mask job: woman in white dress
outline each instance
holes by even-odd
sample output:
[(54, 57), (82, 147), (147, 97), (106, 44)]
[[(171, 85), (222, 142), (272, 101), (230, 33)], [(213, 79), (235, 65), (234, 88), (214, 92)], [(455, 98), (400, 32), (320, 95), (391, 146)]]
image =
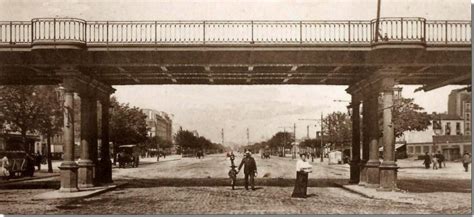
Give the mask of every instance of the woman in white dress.
[(308, 174), (312, 172), (312, 166), (306, 160), (307, 157), (305, 153), (300, 155), (301, 158), (297, 161), (296, 166), (296, 180), (294, 190), (291, 197), (295, 197), (306, 198), (307, 196)]
[(0, 160), (0, 165), (1, 163), (0, 172), (0, 176), (4, 178), (5, 178), (9, 179), (7, 178), (10, 176), (9, 172), (7, 168), (9, 167), (9, 162), (7, 156), (5, 156), (1, 159)]

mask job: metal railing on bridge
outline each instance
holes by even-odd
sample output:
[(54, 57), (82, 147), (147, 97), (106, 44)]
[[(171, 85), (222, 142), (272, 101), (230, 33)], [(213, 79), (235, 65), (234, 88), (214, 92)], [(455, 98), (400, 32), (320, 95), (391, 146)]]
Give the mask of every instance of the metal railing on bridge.
[(202, 45), (206, 44), (227, 45), (263, 44), (286, 45), (357, 45), (368, 46), (378, 43), (423, 43), (435, 45), (471, 44), (471, 21), (429, 21), (423, 18), (403, 18), (381, 18), (379, 25), (379, 36), (376, 40), (375, 20), (367, 21), (88, 21), (71, 18), (38, 18), (28, 22), (20, 21), (0, 22), (0, 46), (31, 45), (37, 43), (78, 43), (90, 46), (129, 45)]

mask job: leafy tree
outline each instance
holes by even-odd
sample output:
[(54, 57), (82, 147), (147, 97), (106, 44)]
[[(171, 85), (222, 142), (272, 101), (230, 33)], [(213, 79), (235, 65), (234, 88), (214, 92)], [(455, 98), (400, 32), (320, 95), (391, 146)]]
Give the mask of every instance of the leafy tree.
[(3, 122), (9, 124), (12, 130), (20, 132), (22, 140), (23, 147), (20, 148), (30, 153), (32, 152), (31, 147), (27, 143), (27, 132), (34, 133), (40, 123), (40, 119), (42, 115), (43, 105), (42, 98), (38, 93), (38, 86), (22, 85), (17, 86), (0, 86), (0, 97), (1, 95), (0, 103), (2, 107), (0, 111), (3, 115)]
[(196, 138), (192, 132), (186, 130), (182, 130), (178, 132), (176, 136), (176, 145), (180, 147), (181, 147), (182, 150), (189, 149), (193, 149), (197, 148)]
[(63, 125), (63, 111), (56, 93), (55, 86), (39, 86), (38, 89), (38, 97), (42, 98), (41, 105), (41, 109), (38, 127), (38, 131), (44, 135), (47, 141), (47, 150), (48, 172), (52, 173), (53, 171), (51, 159), (51, 137), (59, 133), (61, 133)]
[(212, 143), (209, 139), (208, 139), (204, 137), (199, 137), (195, 136), (192, 132), (185, 130), (181, 130), (177, 133), (176, 138), (176, 145), (180, 151), (184, 152), (187, 150), (193, 150), (191, 151), (201, 150), (205, 151), (208, 153), (212, 153), (221, 152), (225, 150), (227, 150), (228, 149), (221, 144)]
[(268, 142), (270, 146), (270, 147), (274, 148), (281, 149), (282, 153), (283, 157), (285, 148), (291, 148), (291, 143), (294, 142), (294, 139), (292, 134), (288, 132), (279, 132), (272, 136), (272, 137)]
[(350, 144), (352, 137), (352, 122), (349, 116), (347, 114), (337, 111), (339, 112), (334, 112), (327, 115), (323, 120), (323, 130), (325, 135), (326, 141), (332, 144)]
[(430, 115), (422, 111), (425, 109), (415, 103), (413, 98), (400, 98), (399, 100), (395, 101), (393, 109), (393, 121), (392, 119), (394, 125), (395, 137), (400, 137), (407, 131), (422, 131), (427, 129), (430, 124)]
[(118, 146), (126, 144), (139, 144), (145, 142), (147, 138), (147, 134), (146, 115), (137, 107), (130, 107), (129, 104), (124, 104), (118, 103), (115, 97), (111, 97), (111, 105), (113, 106), (113, 110), (110, 117), (110, 139), (113, 143), (114, 151), (117, 150)]

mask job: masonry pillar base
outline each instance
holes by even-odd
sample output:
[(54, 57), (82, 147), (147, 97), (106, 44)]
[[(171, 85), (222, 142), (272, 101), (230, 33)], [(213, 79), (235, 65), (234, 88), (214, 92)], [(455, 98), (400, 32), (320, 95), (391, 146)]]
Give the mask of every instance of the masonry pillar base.
[(393, 162), (384, 162), (379, 166), (380, 174), (380, 189), (389, 191), (396, 190), (398, 189), (397, 182), (397, 172), (399, 167), (397, 166), (395, 162), (391, 161)]
[(94, 186), (93, 181), (94, 164), (93, 163), (91, 160), (79, 160), (78, 164), (79, 168), (78, 170), (79, 172), (78, 184), (79, 188), (89, 188)]
[(100, 183), (111, 183), (113, 182), (112, 177), (112, 163), (110, 159), (101, 159), (97, 168), (98, 170), (97, 178)]
[(376, 161), (370, 161), (370, 160), (366, 163), (365, 167), (368, 169), (366, 169), (367, 175), (367, 187), (379, 187), (380, 181), (380, 172), (379, 170), (380, 162)]
[(359, 183), (357, 183), (361, 186), (365, 186), (367, 183), (367, 169), (365, 165), (366, 165), (366, 161), (364, 160), (362, 160), (359, 165), (360, 169), (360, 176)]
[(59, 166), (60, 172), (60, 179), (61, 185), (59, 191), (62, 192), (75, 192), (79, 191), (78, 186), (78, 165), (73, 161), (65, 161)]
[(350, 177), (349, 184), (358, 184), (360, 180), (360, 160), (352, 160), (350, 166)]

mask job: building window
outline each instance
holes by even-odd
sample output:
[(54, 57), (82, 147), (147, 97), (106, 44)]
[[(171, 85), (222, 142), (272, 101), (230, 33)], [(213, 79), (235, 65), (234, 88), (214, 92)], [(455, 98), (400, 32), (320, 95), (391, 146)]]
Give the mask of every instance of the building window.
[(409, 146), (408, 149), (408, 153), (413, 153), (414, 151), (413, 147), (411, 146)]
[(462, 134), (461, 131), (461, 123), (460, 122), (456, 122), (456, 135), (461, 135)]
[(417, 154), (421, 153), (421, 147), (420, 146), (416, 146), (415, 149), (415, 153)]
[(452, 123), (448, 122), (445, 127), (445, 135), (451, 135), (451, 125), (450, 124)]
[(423, 146), (423, 153), (429, 152), (429, 146)]
[(470, 113), (466, 113), (466, 121), (470, 121)]

